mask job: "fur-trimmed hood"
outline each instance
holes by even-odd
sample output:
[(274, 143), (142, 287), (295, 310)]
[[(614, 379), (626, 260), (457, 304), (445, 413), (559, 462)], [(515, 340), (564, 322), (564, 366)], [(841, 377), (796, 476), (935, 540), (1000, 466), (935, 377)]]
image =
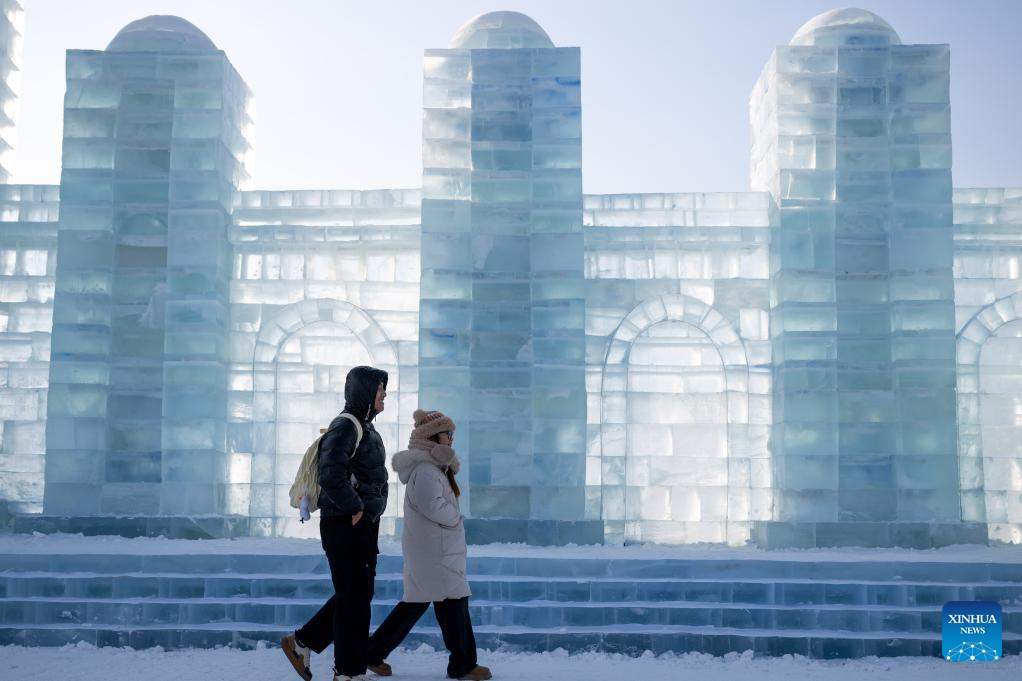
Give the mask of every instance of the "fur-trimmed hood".
[(429, 451), (417, 448), (413, 448), (399, 452), (393, 456), (391, 466), (398, 475), (401, 483), (407, 483), (412, 471), (419, 463), (429, 463), (444, 471), (450, 469), (456, 474), (460, 467), (460, 463), (452, 447), (437, 444)]

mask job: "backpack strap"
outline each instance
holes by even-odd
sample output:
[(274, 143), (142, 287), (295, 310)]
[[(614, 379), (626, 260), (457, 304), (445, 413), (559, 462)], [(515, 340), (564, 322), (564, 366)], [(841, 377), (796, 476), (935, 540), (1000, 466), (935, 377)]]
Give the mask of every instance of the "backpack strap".
[(356, 441), (355, 446), (349, 456), (349, 459), (353, 459), (356, 453), (363, 435), (363, 430), (362, 425), (356, 417), (346, 412), (339, 413), (339, 415), (348, 419), (354, 426), (356, 430)]

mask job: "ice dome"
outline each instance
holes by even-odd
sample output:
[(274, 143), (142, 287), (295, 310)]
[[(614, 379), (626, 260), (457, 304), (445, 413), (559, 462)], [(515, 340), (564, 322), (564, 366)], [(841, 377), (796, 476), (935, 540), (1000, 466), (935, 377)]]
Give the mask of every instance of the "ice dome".
[(796, 45), (836, 46), (841, 45), (900, 45), (901, 41), (895, 30), (884, 19), (869, 11), (856, 8), (845, 8), (831, 10), (818, 15), (807, 22), (797, 31), (789, 44)]
[(160, 52), (216, 52), (217, 48), (210, 38), (193, 24), (177, 16), (165, 15), (153, 15), (133, 21), (120, 30), (106, 48), (111, 51)]
[(541, 26), (528, 16), (517, 12), (507, 11), (498, 11), (479, 15), (465, 23), (457, 32), (450, 43), (450, 48), (479, 49), (548, 48), (555, 46)]

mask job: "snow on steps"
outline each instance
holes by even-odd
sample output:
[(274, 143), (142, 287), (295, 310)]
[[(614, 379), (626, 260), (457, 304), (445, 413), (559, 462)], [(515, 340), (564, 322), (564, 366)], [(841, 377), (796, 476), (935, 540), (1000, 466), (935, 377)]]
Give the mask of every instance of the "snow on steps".
[[(940, 608), (947, 600), (997, 600), (1004, 609), (1005, 653), (1022, 652), (1022, 560), (1020, 551), (971, 547), (927, 552), (826, 551), (778, 552), (717, 549), (542, 549), (514, 546), (472, 547), (469, 569), (473, 589), (472, 614), (479, 645), (486, 648), (593, 650), (631, 653), (700, 651), (718, 654), (748, 650), (771, 655), (794, 653), (821, 658), (940, 654)], [(325, 560), (314, 541), (274, 540), (232, 542), (128, 540), (112, 544), (101, 539), (42, 537), (32, 540), (0, 538), (0, 644), (55, 645), (83, 641), (96, 645), (175, 648), (226, 645), (251, 647), (264, 640), (274, 641), (310, 616), (331, 591)], [(394, 545), (385, 545), (380, 561), (372, 619), (378, 624), (401, 595), (401, 560)], [(407, 641), (443, 647), (430, 611)]]

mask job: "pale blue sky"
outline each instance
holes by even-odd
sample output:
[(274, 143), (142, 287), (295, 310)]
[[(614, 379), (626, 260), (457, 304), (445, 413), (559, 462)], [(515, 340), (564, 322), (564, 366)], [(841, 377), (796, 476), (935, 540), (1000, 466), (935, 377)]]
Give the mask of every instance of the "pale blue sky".
[[(16, 182), (58, 183), (65, 49), (103, 49), (123, 24), (149, 14), (177, 14), (196, 24), (225, 52), (257, 96), (255, 186), (261, 189), (419, 187), (421, 174), (421, 74), (423, 49), (444, 47), (461, 24), (478, 13), (503, 9), (525, 12), (543, 26), (556, 45), (582, 47), (584, 189), (588, 193), (644, 191), (740, 191), (748, 189), (748, 94), (775, 45), (786, 44), (800, 25), (818, 13), (843, 5), (832, 1), (558, 0), (448, 1), (278, 0), (21, 0), (27, 12)], [(952, 52), (952, 108), (955, 186), (1022, 186), (1022, 0), (878, 0), (858, 5), (882, 16), (898, 31), (904, 43), (950, 43)]]

